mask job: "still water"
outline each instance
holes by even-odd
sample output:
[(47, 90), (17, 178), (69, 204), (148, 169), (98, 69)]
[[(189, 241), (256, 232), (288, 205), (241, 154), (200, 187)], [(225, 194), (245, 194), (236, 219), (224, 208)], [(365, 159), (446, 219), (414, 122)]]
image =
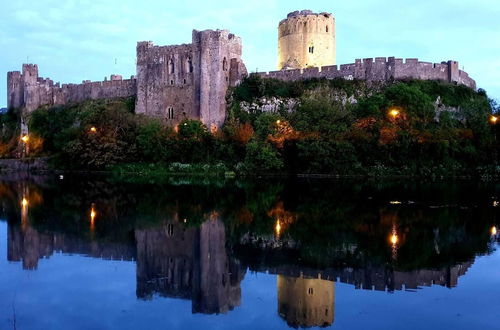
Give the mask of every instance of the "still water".
[(0, 329), (285, 329), (301, 327), (329, 327), (336, 329), (500, 329), (500, 260), (498, 227), (500, 223), (499, 185), (473, 182), (426, 182), (288, 181), (214, 181), (173, 179), (167, 184), (124, 184), (107, 178), (95, 179), (67, 176), (62, 179), (58, 177), (0, 178)]

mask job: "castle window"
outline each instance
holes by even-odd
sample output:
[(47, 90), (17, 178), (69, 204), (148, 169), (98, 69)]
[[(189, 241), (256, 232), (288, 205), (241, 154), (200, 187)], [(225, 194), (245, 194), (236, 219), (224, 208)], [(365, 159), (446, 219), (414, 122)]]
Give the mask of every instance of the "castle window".
[(223, 71), (227, 71), (227, 61), (226, 57), (223, 58), (222, 67)]
[(175, 72), (175, 68), (173, 59), (170, 59), (168, 63), (169, 73), (172, 74)]
[(172, 79), (170, 82), (170, 85), (173, 85), (174, 83), (174, 81)]
[(167, 119), (174, 119), (174, 111), (173, 107), (168, 107), (167, 110)]
[(173, 230), (174, 232), (173, 224), (167, 224), (167, 236), (171, 237), (172, 235), (173, 237)]
[(185, 71), (191, 73), (193, 72), (193, 67), (192, 60), (193, 59), (189, 58), (186, 60)]
[(314, 293), (314, 292), (313, 288), (309, 288), (308, 290), (308, 294), (311, 295), (315, 294)]
[(186, 79), (185, 80), (184, 78), (183, 83), (186, 84)]
[(311, 55), (314, 51), (314, 46), (310, 46), (309, 49), (309, 53), (311, 53)]
[(329, 30), (329, 27), (327, 25), (326, 27), (326, 31), (328, 34)]

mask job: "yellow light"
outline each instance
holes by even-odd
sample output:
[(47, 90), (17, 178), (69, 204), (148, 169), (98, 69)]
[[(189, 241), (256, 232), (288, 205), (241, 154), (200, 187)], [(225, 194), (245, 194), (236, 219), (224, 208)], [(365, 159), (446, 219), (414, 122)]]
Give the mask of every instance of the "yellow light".
[(279, 236), (281, 231), (281, 225), (279, 220), (277, 220), (275, 228), (276, 235)]
[(94, 133), (98, 131), (97, 130), (96, 127), (92, 126), (90, 129), (90, 132)]
[(393, 117), (394, 117), (394, 118), (398, 116), (400, 112), (398, 110), (394, 109), (390, 110), (389, 114)]
[(91, 219), (93, 222), (96, 216), (96, 213), (94, 209), (92, 207), (90, 215), (91, 217)]
[(23, 208), (24, 207), (28, 206), (28, 204), (29, 204), (27, 199), (23, 197), (21, 204)]
[(497, 230), (496, 226), (493, 226), (491, 229), (491, 234), (492, 236), (496, 236), (497, 234)]
[(498, 120), (498, 117), (497, 116), (493, 116), (493, 114), (490, 118), (490, 122), (493, 124), (496, 124)]
[(25, 135), (21, 137), (22, 142), (27, 143), (29, 140), (29, 136), (27, 135)]
[(398, 201), (390, 201), (390, 204), (395, 205), (399, 205), (403, 203), (399, 201)]
[(277, 120), (276, 123), (278, 125), (282, 122), (279, 120)]
[(390, 240), (393, 245), (396, 245), (397, 244), (399, 239), (397, 235), (396, 234), (392, 234)]

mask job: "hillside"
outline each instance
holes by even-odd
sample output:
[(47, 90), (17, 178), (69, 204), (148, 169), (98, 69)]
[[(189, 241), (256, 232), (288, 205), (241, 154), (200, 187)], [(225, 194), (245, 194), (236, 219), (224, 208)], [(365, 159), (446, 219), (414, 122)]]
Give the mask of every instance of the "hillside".
[[(201, 122), (187, 119), (174, 128), (164, 126), (160, 120), (134, 114), (134, 98), (86, 102), (69, 106), (37, 109), (29, 118), (30, 136), (30, 156), (45, 155), (54, 156), (55, 166), (61, 168), (97, 169), (112, 168), (125, 172), (154, 172), (159, 175), (169, 172), (188, 172), (221, 173), (232, 171), (242, 174), (272, 173), (287, 174), (378, 175), (429, 175), (448, 176), (495, 173), (498, 149), (494, 134), (498, 134), (498, 125), (492, 125), (489, 121), (493, 108), (484, 90), (475, 91), (467, 87), (433, 81), (412, 81), (388, 83), (370, 83), (358, 81), (315, 79), (291, 82), (262, 78), (252, 75), (228, 92), (228, 106), (226, 122), (221, 130), (211, 133)], [(12, 154), (12, 140), (18, 137), (3, 128), (3, 154), (6, 158)], [(14, 113), (1, 116), (4, 123), (13, 122)]]

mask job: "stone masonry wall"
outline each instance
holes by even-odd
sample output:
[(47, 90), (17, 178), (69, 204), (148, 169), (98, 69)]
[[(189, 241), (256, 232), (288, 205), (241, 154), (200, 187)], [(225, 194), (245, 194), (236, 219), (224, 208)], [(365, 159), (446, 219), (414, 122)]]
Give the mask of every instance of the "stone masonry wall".
[(138, 42), (137, 47), (137, 93), (136, 112), (163, 119), (170, 125), (175, 125), (185, 118), (198, 119), (212, 129), (222, 126), (225, 119), (226, 102), (225, 98), (228, 86), (237, 84), (246, 73), (246, 69), (241, 60), (242, 49), (241, 44), (241, 39), (225, 30), (214, 30), (198, 31), (194, 30), (192, 36), (192, 44), (187, 44), (172, 46), (156, 46), (151, 42)]
[(287, 17), (279, 23), (278, 32), (278, 70), (285, 69), (298, 69), (312, 67), (331, 65), (336, 65), (335, 32), (335, 19), (331, 13), (321, 13), (317, 14), (307, 10), (289, 13)]
[(124, 80), (118, 75), (111, 75), (111, 79), (98, 82), (84, 81), (80, 84), (63, 84), (61, 87), (59, 83), (54, 84), (51, 79), (38, 77), (38, 66), (35, 64), (24, 64), (21, 72), (8, 72), (8, 108), (24, 108), (28, 113), (43, 105), (62, 105), (80, 102), (91, 99), (104, 99), (134, 96), (136, 93), (136, 82), (134, 77)]
[(334, 79), (335, 78), (342, 78), (350, 80), (355, 79), (371, 81), (389, 81), (410, 79), (433, 80), (438, 80), (465, 85), (476, 90), (476, 82), (465, 72), (459, 69), (458, 62), (454, 61), (443, 62), (436, 64), (425, 62), (421, 62), (416, 59), (399, 59), (392, 57), (386, 58), (355, 59), (355, 63), (349, 64), (300, 69), (265, 72), (256, 73), (264, 78), (273, 78), (288, 81), (292, 81), (301, 79), (320, 78)]

